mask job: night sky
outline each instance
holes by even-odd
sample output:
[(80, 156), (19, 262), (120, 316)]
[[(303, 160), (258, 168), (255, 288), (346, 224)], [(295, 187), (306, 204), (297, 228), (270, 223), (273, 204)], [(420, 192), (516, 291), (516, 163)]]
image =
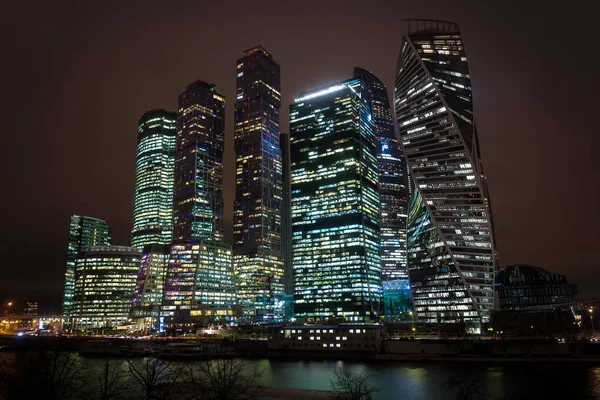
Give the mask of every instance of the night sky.
[(133, 195), (137, 124), (140, 115), (152, 108), (176, 109), (177, 95), (196, 79), (212, 82), (227, 99), (226, 178), (226, 234), (231, 238), (234, 177), (233, 129), (236, 62), (244, 50), (260, 44), (267, 49), (281, 66), (282, 86), (281, 131), (288, 132), (288, 106), (300, 92), (349, 78), (355, 65), (371, 70), (392, 90), (401, 34), (401, 21), (406, 18), (444, 19), (460, 24), (469, 61), (474, 97), (474, 111), (493, 205), (497, 239), (502, 265), (527, 262), (568, 276), (583, 297), (600, 296), (599, 183), (599, 108), (597, 8), (596, 1), (575, 1), (571, 8), (547, 9), (549, 2), (418, 1), (271, 1), (123, 2), (46, 2), (4, 5), (0, 22), (2, 50), (2, 166), (3, 170), (0, 292), (1, 310), (9, 299), (17, 302), (13, 310), (22, 309), (25, 300), (39, 300), (42, 311), (60, 310), (70, 214), (88, 215), (106, 220), (113, 229), (114, 244), (129, 245)]

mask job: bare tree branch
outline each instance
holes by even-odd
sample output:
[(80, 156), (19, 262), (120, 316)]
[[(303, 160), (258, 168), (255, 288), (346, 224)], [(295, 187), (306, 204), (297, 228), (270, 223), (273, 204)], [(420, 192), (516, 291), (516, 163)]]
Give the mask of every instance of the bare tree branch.
[(356, 374), (343, 367), (337, 367), (334, 372), (335, 376), (331, 382), (334, 393), (332, 397), (333, 400), (372, 400), (374, 399), (373, 395), (381, 389), (374, 387), (368, 383), (368, 375), (362, 374)]
[(233, 359), (216, 359), (190, 364), (188, 368), (188, 372), (187, 381), (194, 399), (199, 400), (226, 400), (249, 399), (254, 397), (258, 389), (258, 380), (260, 373), (245, 360)]

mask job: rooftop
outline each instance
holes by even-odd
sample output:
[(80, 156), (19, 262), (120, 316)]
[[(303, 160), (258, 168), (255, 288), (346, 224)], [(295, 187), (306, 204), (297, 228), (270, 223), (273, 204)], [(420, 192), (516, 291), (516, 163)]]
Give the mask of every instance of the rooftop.
[(425, 33), (459, 33), (459, 29), (457, 24), (449, 21), (434, 20), (424, 19), (405, 19), (402, 24), (402, 29), (406, 34)]

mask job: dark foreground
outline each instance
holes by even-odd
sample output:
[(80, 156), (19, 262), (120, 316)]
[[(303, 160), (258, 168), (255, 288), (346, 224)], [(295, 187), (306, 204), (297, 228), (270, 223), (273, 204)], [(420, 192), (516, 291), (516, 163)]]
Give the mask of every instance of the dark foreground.
[[(283, 399), (312, 400), (327, 399), (331, 397), (335, 368), (344, 368), (358, 375), (366, 375), (371, 386), (379, 389), (374, 395), (375, 400), (416, 399), (430, 400), (455, 399), (460, 386), (468, 388), (472, 395), (464, 399), (600, 399), (600, 368), (588, 363), (499, 362), (477, 363), (393, 361), (315, 360), (286, 360), (252, 359), (243, 361), (246, 368), (242, 375), (247, 377), (256, 371), (257, 399)], [(57, 378), (50, 379), (52, 364), (43, 371), (29, 371), (21, 364), (27, 352), (2, 352), (0, 356), (0, 383), (6, 369), (18, 363), (24, 376), (13, 378), (9, 384), (14, 391), (4, 395), (5, 399), (135, 399), (148, 398), (128, 365), (133, 362), (136, 371), (144, 371), (148, 362), (152, 363), (154, 359), (138, 359), (132, 360), (83, 358), (72, 352), (62, 352), (72, 358), (68, 365), (79, 368), (80, 378), (88, 383), (85, 391), (71, 394), (59, 391), (60, 385), (52, 384)], [(155, 360), (157, 368), (167, 368), (157, 375), (166, 377), (164, 381), (157, 382), (157, 395), (150, 398), (183, 400), (204, 398), (195, 396), (185, 371), (191, 366), (196, 372), (202, 363), (215, 363), (215, 361), (184, 362)], [(104, 377), (115, 379), (126, 388), (112, 395), (106, 395), (101, 388)], [(37, 393), (26, 393), (33, 387), (38, 387)], [(177, 375), (176, 383), (171, 385), (170, 381)], [(108, 373), (104, 373), (106, 365), (110, 365)], [(65, 365), (59, 361), (54, 367)]]

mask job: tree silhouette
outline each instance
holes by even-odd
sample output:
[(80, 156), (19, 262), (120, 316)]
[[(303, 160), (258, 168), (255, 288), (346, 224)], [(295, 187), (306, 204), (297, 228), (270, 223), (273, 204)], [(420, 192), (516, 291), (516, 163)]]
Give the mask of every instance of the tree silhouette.
[(258, 378), (262, 375), (245, 360), (237, 359), (215, 359), (189, 364), (188, 369), (188, 382), (193, 398), (197, 400), (233, 400), (254, 398), (258, 389)]
[(468, 380), (462, 379), (456, 376), (450, 376), (441, 386), (453, 391), (456, 390), (456, 400), (484, 400), (483, 394), (481, 390), (481, 383), (478, 379), (474, 379)]
[(331, 382), (334, 393), (332, 397), (333, 400), (370, 400), (374, 399), (373, 395), (381, 389), (370, 386), (368, 379), (368, 375), (354, 373), (343, 367), (339, 367), (334, 370), (335, 377)]
[(130, 360), (127, 361), (130, 372), (138, 389), (142, 393), (135, 398), (141, 398), (147, 400), (163, 400), (168, 399), (169, 393), (175, 384), (179, 379), (185, 365), (174, 367), (169, 363), (157, 358), (149, 358), (143, 360), (142, 365)]
[(126, 398), (128, 393), (128, 386), (124, 378), (124, 367), (121, 362), (113, 361), (107, 361), (101, 365), (100, 369), (95, 371), (95, 377), (98, 385), (96, 390), (94, 392), (92, 398), (100, 400), (114, 400)]

